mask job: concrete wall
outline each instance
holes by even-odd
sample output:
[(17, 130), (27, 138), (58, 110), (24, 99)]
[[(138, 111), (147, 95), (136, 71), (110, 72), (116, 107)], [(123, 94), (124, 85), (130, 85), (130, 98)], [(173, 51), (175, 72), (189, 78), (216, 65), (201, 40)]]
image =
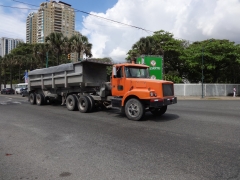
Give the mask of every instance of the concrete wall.
[[(232, 96), (233, 92), (233, 88), (235, 87), (237, 91), (238, 96), (240, 96), (240, 84), (204, 84), (203, 87), (203, 95), (206, 96)], [(175, 95), (178, 96), (202, 96), (202, 84), (174, 84)]]

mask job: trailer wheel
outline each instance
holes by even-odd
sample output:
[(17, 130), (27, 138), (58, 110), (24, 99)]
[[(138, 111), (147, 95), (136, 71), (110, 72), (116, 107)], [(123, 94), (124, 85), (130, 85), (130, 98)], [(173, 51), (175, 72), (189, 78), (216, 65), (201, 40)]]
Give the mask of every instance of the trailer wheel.
[(77, 98), (73, 95), (69, 95), (66, 100), (66, 106), (69, 111), (73, 111), (76, 110), (77, 106)]
[(90, 103), (89, 107), (89, 111), (87, 112), (91, 112), (95, 110), (95, 102), (92, 96), (91, 97), (90, 95), (86, 97), (88, 98)]
[(79, 96), (77, 94), (73, 94), (73, 95), (75, 99), (75, 109), (73, 110), (78, 110), (78, 102)]
[(80, 112), (85, 113), (89, 111), (91, 105), (90, 102), (89, 98), (86, 96), (81, 96), (79, 99), (78, 104), (78, 108)]
[(150, 110), (153, 115), (160, 116), (164, 114), (167, 110), (167, 106), (164, 106), (160, 108), (156, 108), (152, 110)]
[(36, 97), (35, 93), (30, 93), (29, 98), (29, 100), (32, 105), (36, 104)]
[(40, 106), (44, 104), (44, 96), (41, 94), (37, 94), (36, 97), (36, 104)]
[(138, 121), (142, 119), (145, 113), (144, 107), (142, 103), (137, 99), (136, 98), (132, 98), (128, 100), (125, 106), (125, 113), (128, 119), (136, 121)]

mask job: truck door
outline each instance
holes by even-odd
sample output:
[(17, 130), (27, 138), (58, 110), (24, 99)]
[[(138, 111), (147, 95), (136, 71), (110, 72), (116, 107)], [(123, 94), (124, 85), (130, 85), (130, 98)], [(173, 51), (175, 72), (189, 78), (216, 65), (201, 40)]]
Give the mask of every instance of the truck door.
[(112, 95), (115, 96), (123, 96), (125, 94), (125, 90), (124, 86), (125, 80), (123, 68), (124, 67), (121, 66), (117, 67), (116, 72), (116, 77), (112, 79)]

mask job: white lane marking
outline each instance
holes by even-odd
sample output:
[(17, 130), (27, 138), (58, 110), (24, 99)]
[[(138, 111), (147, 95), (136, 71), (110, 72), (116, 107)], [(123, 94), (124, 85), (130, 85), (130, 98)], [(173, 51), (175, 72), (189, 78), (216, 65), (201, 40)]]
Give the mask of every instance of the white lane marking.
[(17, 102), (11, 102), (17, 104), (23, 104), (20, 102), (15, 101)]

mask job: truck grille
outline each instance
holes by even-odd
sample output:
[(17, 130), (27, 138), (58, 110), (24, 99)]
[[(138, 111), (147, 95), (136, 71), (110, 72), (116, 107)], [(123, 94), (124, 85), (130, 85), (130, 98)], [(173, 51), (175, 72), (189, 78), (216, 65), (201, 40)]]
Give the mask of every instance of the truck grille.
[(173, 84), (162, 84), (163, 88), (163, 96), (174, 96), (174, 91)]

